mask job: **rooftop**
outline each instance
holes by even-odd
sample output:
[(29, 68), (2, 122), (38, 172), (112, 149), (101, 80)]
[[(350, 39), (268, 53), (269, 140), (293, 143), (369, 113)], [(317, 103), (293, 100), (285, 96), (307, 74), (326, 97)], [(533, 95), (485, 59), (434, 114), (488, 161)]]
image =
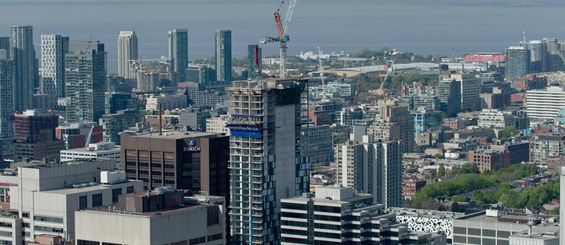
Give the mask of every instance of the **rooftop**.
[(115, 215), (132, 216), (148, 217), (151, 218), (156, 216), (170, 214), (174, 214), (179, 212), (183, 212), (200, 208), (205, 206), (208, 204), (192, 204), (188, 203), (181, 207), (174, 209), (165, 210), (161, 210), (153, 212), (142, 212), (144, 213), (136, 212), (130, 212), (122, 211), (118, 210), (116, 205), (112, 206), (103, 206), (88, 210), (81, 211), (81, 212), (104, 213), (111, 213)]
[(147, 132), (136, 134), (135, 134), (128, 137), (139, 138), (145, 138), (166, 139), (175, 139), (196, 138), (209, 138), (213, 137), (220, 136), (218, 133), (198, 132), (191, 132), (171, 131), (164, 131), (160, 136), (158, 132), (153, 132), (147, 133)]
[(45, 193), (60, 194), (65, 195), (69, 195), (87, 192), (99, 191), (107, 189), (114, 188), (118, 185), (126, 183), (133, 181), (138, 181), (136, 180), (126, 180), (128, 181), (114, 184), (88, 183), (86, 183), (75, 185), (76, 186), (81, 185), (81, 187), (69, 187), (62, 189), (51, 190), (47, 191), (42, 191)]

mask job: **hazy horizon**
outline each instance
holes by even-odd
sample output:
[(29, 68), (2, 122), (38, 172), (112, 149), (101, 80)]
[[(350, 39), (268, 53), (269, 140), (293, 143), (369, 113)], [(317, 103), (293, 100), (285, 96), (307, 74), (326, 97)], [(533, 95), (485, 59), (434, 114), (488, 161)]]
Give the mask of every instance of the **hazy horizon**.
[[(562, 4), (553, 0), (536, 1), (482, 0), (467, 0), (454, 3), (450, 0), (435, 0), (415, 3), (415, 0), (407, 0), (394, 2), (379, 0), (299, 0), (289, 32), (291, 39), (289, 46), (289, 54), (315, 50), (319, 46), (324, 52), (357, 51), (364, 49), (378, 50), (384, 47), (396, 48), (402, 51), (425, 55), (460, 55), (473, 52), (490, 51), (503, 52), (504, 48), (520, 41), (524, 30), (530, 39), (540, 39), (544, 37), (562, 38), (565, 28), (560, 24), (565, 22), (564, 7), (555, 7)], [(107, 45), (109, 69), (115, 71), (116, 50), (118, 33), (122, 30), (135, 30), (139, 38), (139, 54), (145, 59), (156, 59), (167, 54), (167, 31), (174, 28), (187, 28), (189, 32), (189, 56), (191, 60), (213, 57), (214, 51), (214, 32), (218, 29), (232, 29), (233, 57), (246, 57), (246, 45), (256, 43), (267, 35), (277, 35), (272, 15), (281, 1), (249, 0), (235, 1), (219, 0), (167, 0), (163, 1), (145, 0), (119, 0), (115, 1), (101, 0), (0, 0), (0, 36), (9, 36), (9, 25), (33, 25), (36, 49), (39, 56), (39, 35), (44, 34), (60, 34), (71, 37), (71, 41), (99, 40)], [(265, 55), (276, 55), (278, 50), (276, 45), (263, 45)], [(554, 7), (518, 7), (505, 5), (527, 6), (531, 2)], [(534, 18), (524, 18), (524, 16), (537, 16)], [(493, 6), (485, 6), (486, 2)]]

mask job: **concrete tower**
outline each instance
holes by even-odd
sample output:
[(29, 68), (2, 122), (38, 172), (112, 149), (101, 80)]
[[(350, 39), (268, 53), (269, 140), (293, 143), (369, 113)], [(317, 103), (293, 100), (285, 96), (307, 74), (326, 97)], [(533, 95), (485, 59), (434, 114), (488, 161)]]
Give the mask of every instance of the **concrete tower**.
[(217, 30), (215, 37), (215, 60), (217, 76), (218, 81), (232, 81), (232, 45), (231, 30)]
[(229, 108), (231, 117), (227, 124), (231, 131), (230, 142), (230, 206), (231, 210), (230, 215), (232, 240), (236, 244), (277, 244), (280, 232), (280, 199), (298, 196), (308, 191), (308, 174), (309, 164), (300, 157), (301, 103), (301, 95), (305, 87), (305, 80), (264, 80), (235, 81), (229, 90), (231, 104)]
[(33, 42), (33, 26), (12, 26), (10, 29), (11, 33), (10, 42), (10, 56), (14, 63), (14, 88), (15, 92), (14, 97), (14, 105), (16, 111), (22, 111), (26, 109), (31, 109), (33, 106), (33, 96), (34, 92), (35, 70), (36, 66), (35, 61), (35, 54)]
[(118, 39), (118, 75), (127, 79), (136, 79), (136, 74), (130, 67), (130, 60), (138, 60), (138, 39), (134, 31), (120, 31)]
[(106, 71), (106, 53), (104, 48), (104, 44), (97, 42), (85, 42), (81, 43), (71, 43), (69, 49), (69, 53), (65, 55), (66, 97), (67, 108), (66, 119), (69, 122), (74, 122), (87, 121), (98, 122), (99, 118), (104, 114), (105, 110), (104, 106), (107, 69)]
[(64, 74), (65, 70), (64, 61), (64, 55), (68, 52), (69, 42), (69, 38), (58, 35), (41, 35), (41, 53), (42, 75), (42, 79), (41, 90), (43, 94), (51, 95), (55, 98), (61, 98), (65, 97), (64, 88)]

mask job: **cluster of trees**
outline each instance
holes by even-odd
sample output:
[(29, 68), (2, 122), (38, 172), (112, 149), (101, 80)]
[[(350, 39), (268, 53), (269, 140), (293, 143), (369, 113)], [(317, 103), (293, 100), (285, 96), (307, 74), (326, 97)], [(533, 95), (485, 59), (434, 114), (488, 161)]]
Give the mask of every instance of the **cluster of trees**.
[[(453, 171), (452, 174), (459, 174), (456, 178), (427, 185), (421, 189), (411, 201), (407, 203), (407, 207), (418, 208), (429, 208), (433, 199), (440, 197), (452, 197), (450, 201), (457, 202), (471, 202), (478, 207), (486, 204), (502, 202), (507, 207), (514, 208), (537, 207), (553, 199), (557, 199), (559, 195), (559, 183), (538, 186), (529, 188), (520, 193), (516, 192), (509, 183), (509, 181), (523, 178), (538, 173), (537, 167), (533, 165), (516, 165), (503, 169), (492, 171), (487, 171), (480, 175), (475, 165), (467, 164), (457, 170)], [(440, 166), (438, 170), (438, 176), (445, 176), (445, 167)], [(471, 199), (460, 195), (471, 193)]]
[(519, 194), (508, 185), (501, 186), (495, 191), (490, 190), (473, 192), (472, 197), (472, 201), (475, 205), (480, 206), (484, 204), (502, 202), (506, 208), (537, 208), (550, 201), (555, 199), (559, 199), (559, 181), (554, 183), (545, 185), (541, 185), (528, 188)]

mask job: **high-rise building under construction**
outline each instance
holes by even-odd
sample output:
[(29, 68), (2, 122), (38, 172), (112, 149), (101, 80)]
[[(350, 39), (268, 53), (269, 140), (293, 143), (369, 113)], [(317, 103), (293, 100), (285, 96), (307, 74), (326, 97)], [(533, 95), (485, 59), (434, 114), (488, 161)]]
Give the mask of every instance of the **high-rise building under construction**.
[(280, 199), (298, 196), (308, 191), (308, 160), (300, 158), (301, 103), (302, 93), (306, 87), (306, 81), (293, 79), (276, 80), (272, 79), (263, 80), (236, 81), (229, 90), (231, 103), (229, 110), (231, 117), (227, 124), (231, 131), (230, 142), (230, 214), (232, 241), (238, 244), (276, 244), (280, 231)]

